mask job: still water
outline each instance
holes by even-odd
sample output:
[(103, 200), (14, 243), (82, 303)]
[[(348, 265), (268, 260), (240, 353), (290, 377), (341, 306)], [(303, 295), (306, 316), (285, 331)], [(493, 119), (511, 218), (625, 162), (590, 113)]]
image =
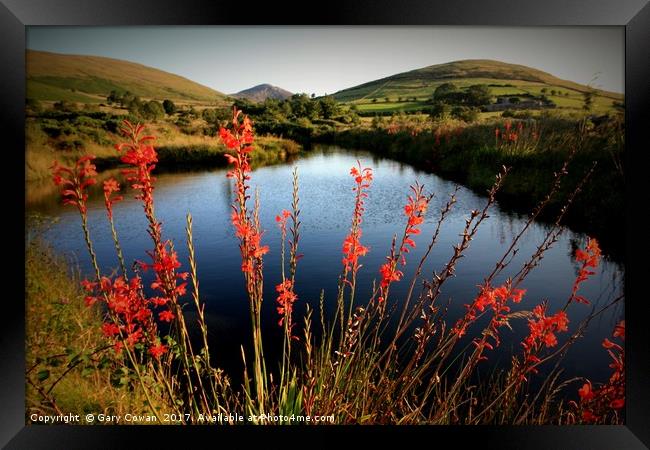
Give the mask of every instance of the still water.
[[(391, 287), (391, 302), (403, 298), (418, 261), (427, 247), (441, 208), (447, 201), (456, 184), (398, 162), (375, 157), (366, 152), (345, 150), (334, 147), (319, 147), (289, 164), (259, 168), (252, 173), (251, 185), (259, 190), (263, 243), (272, 249), (265, 257), (264, 333), (269, 342), (267, 356), (272, 357), (281, 336), (275, 305), (275, 286), (280, 280), (280, 232), (273, 218), (291, 205), (291, 170), (297, 165), (300, 179), (300, 203), (302, 227), (299, 253), (305, 254), (298, 264), (296, 291), (299, 298), (294, 316), (300, 331), (305, 302), (318, 307), (320, 292), (324, 290), (326, 315), (334, 312), (338, 276), (341, 270), (341, 244), (349, 229), (354, 200), (349, 170), (359, 159), (363, 166), (373, 168), (374, 178), (366, 203), (362, 243), (370, 247), (370, 253), (363, 259), (357, 283), (357, 299), (367, 298), (373, 281), (379, 278), (378, 269), (388, 255), (393, 234), (401, 235), (404, 225), (403, 207), (411, 185), (417, 180), (429, 192), (435, 193), (415, 249), (409, 254), (404, 279)], [(229, 218), (234, 198), (232, 180), (226, 178), (226, 170), (219, 169), (187, 173), (158, 174), (155, 193), (157, 218), (162, 221), (164, 238), (172, 240), (185, 270), (188, 266), (185, 242), (186, 212), (192, 214), (201, 298), (206, 305), (206, 315), (215, 362), (232, 373), (241, 373), (241, 344), (250, 341), (250, 320), (238, 246)], [(452, 324), (477, 293), (477, 286), (492, 269), (525, 223), (525, 217), (502, 211), (495, 205), (457, 267), (456, 276), (444, 285), (439, 302), (450, 300), (449, 320)], [(512, 310), (531, 309), (542, 300), (549, 300), (549, 312), (562, 308), (570, 293), (579, 265), (571, 258), (576, 245), (584, 246), (587, 237), (567, 230), (523, 283), (527, 291), (523, 301)], [(606, 381), (609, 373), (607, 352), (600, 346), (603, 337), (609, 336), (616, 322), (623, 318), (623, 303), (619, 304), (592, 321), (586, 333), (570, 350), (563, 364), (565, 377), (586, 376), (596, 381)], [(42, 196), (28, 203), (27, 209), (56, 217), (57, 222), (44, 233), (48, 241), (91, 278), (92, 272), (81, 231), (80, 219), (75, 209), (61, 206), (57, 195)], [(149, 260), (146, 252), (151, 246), (141, 205), (128, 191), (127, 198), (115, 206), (114, 217), (127, 265), (135, 260)], [(445, 224), (423, 272), (430, 277), (433, 270), (440, 271), (448, 259), (471, 210), (484, 208), (486, 199), (462, 187), (456, 196), (458, 200)], [(572, 304), (569, 309), (570, 331), (594, 308), (605, 305), (622, 292), (624, 271), (620, 265), (603, 260), (595, 275), (581, 286), (581, 294), (592, 301), (592, 305)], [(89, 201), (89, 225), (100, 265), (106, 274), (118, 266), (101, 194), (97, 192)], [(496, 283), (518, 271), (547, 233), (546, 225), (533, 224), (520, 242), (518, 255)], [(521, 350), (520, 342), (527, 331), (525, 320), (520, 319), (511, 330), (502, 327), (502, 342), (489, 361), (509, 361), (511, 354)], [(558, 335), (561, 344), (567, 333)]]

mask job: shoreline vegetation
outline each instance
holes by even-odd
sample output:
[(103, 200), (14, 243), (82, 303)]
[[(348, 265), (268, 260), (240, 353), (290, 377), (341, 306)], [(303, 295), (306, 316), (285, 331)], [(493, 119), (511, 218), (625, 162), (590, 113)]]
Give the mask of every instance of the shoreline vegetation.
[(26, 243), (25, 265), (26, 287), (26, 334), (26, 421), (32, 414), (43, 415), (49, 413), (63, 416), (70, 413), (81, 415), (83, 424), (87, 413), (103, 413), (108, 415), (145, 414), (149, 411), (144, 394), (138, 386), (132, 386), (129, 390), (123, 389), (128, 383), (128, 374), (114, 356), (110, 345), (106, 345), (102, 331), (102, 313), (97, 309), (88, 308), (84, 302), (85, 295), (80, 285), (81, 277), (75, 270), (74, 263), (56, 254), (40, 236), (37, 230), (47, 226), (47, 222), (30, 223), (32, 232)]
[[(561, 232), (564, 217), (595, 173), (595, 166), (575, 176), (575, 183), (538, 249), (525, 258), (521, 270), (501, 283), (495, 280), (509, 264), (527, 227), (549, 206), (569, 177), (567, 168), (584, 145), (585, 134), (554, 173), (545, 193), (506, 251), (496, 262), (458, 320), (450, 321), (439, 294), (489, 213), (512, 170), (504, 165), (494, 175), (482, 208), (470, 212), (451, 257), (431, 279), (420, 272), (429, 252), (418, 263), (407, 254), (417, 245), (435, 246), (439, 230), (456, 203), (454, 192), (440, 209), (428, 211), (432, 194), (416, 183), (401, 210), (396, 211), (405, 226), (395, 237), (385, 264), (378, 269), (380, 283), (373, 287), (370, 298), (355, 298), (357, 275), (367, 251), (362, 233), (365, 197), (372, 191), (373, 169), (360, 164), (350, 169), (351, 226), (342, 246), (342, 263), (334, 317), (325, 317), (322, 295), (319, 308), (308, 308), (304, 317), (293, 317), (293, 304), (301, 299), (295, 275), (300, 269), (300, 177), (294, 169), (292, 195), (275, 219), (282, 235), (281, 250), (265, 245), (259, 221), (259, 199), (251, 196), (252, 159), (256, 150), (253, 125), (248, 117), (235, 109), (229, 126), (219, 128), (218, 137), (228, 151), (229, 177), (235, 182), (231, 221), (241, 254), (242, 287), (249, 302), (252, 341), (242, 351), (244, 370), (243, 385), (235, 386), (210, 353), (194, 254), (201, 242), (194, 242), (191, 214), (186, 215), (188, 260), (181, 263), (162, 223), (156, 218), (153, 170), (159, 157), (143, 126), (124, 121), (121, 126), (122, 140), (116, 147), (128, 169), (126, 181), (142, 204), (151, 241), (150, 258), (128, 268), (124, 263), (112, 211), (120, 206), (122, 188), (113, 178), (103, 181), (106, 214), (121, 267), (118, 273), (105, 273), (97, 263), (93, 245), (107, 236), (94, 236), (88, 231), (87, 188), (98, 182), (94, 156), (84, 155), (71, 165), (54, 164), (51, 172), (65, 204), (79, 211), (83, 236), (95, 271), (89, 279), (69, 275), (69, 264), (52, 255), (35, 237), (28, 234), (27, 262), (28, 358), (28, 411), (43, 414), (146, 410), (160, 424), (168, 411), (179, 412), (173, 423), (197, 424), (201, 415), (231, 416), (244, 413), (260, 424), (275, 423), (266, 417), (332, 416), (336, 424), (623, 424), (625, 400), (624, 321), (619, 322), (601, 344), (612, 360), (608, 380), (562, 379), (561, 362), (568, 349), (598, 315), (624, 299), (623, 293), (593, 310), (582, 320), (571, 323), (566, 310), (590, 307), (579, 287), (593, 276), (602, 256), (597, 239), (589, 238), (585, 247), (574, 249), (578, 272), (564, 307), (526, 296), (526, 276), (540, 263)], [(283, 331), (281, 360), (271, 361), (264, 356), (269, 341), (263, 336), (261, 307), (264, 282), (276, 282), (278, 325)], [(500, 343), (500, 334), (515, 321), (525, 321), (527, 326), (509, 364), (484, 380), (473, 377)], [(282, 280), (265, 280), (262, 268), (268, 252), (281, 254)], [(396, 304), (389, 287), (399, 282), (411, 284), (404, 302)], [(430, 237), (419, 236), (426, 213), (437, 218), (437, 231)], [(195, 310), (200, 339), (192, 340), (184, 314)], [(525, 132), (511, 124), (504, 128), (510, 146)], [(407, 263), (418, 267), (412, 280), (402, 280)], [(154, 281), (145, 289), (141, 271), (150, 270)], [(419, 279), (426, 286), (419, 295), (413, 290)]]
[[(361, 118), (353, 111), (329, 104), (318, 107), (319, 114), (310, 112), (307, 105), (318, 104), (304, 96), (298, 100), (268, 101), (259, 106), (242, 100), (235, 101), (246, 112), (250, 110), (257, 137), (252, 161), (253, 167), (285, 162), (318, 144), (330, 144), (349, 149), (359, 149), (412, 165), (417, 168), (457, 182), (482, 195), (489, 189), (493, 174), (505, 164), (513, 169), (496, 199), (502, 207), (520, 213), (528, 212), (544, 195), (544, 190), (573, 147), (577, 150), (568, 168), (576, 177), (597, 162), (593, 179), (576, 200), (564, 223), (574, 230), (598, 237), (606, 256), (621, 263), (625, 260), (623, 224), (620, 219), (624, 214), (624, 124), (622, 116), (615, 112), (602, 115), (556, 111), (517, 111), (495, 116), (462, 119), (443, 111), (440, 116), (398, 113), (388, 117)], [(103, 170), (121, 166), (111, 144), (118, 138), (117, 129), (119, 121), (125, 118), (135, 121), (146, 119), (123, 108), (94, 106), (80, 109), (64, 102), (48, 110), (39, 105), (28, 108), (27, 127), (26, 177), (33, 189), (27, 200), (52, 193), (51, 185), (42, 183), (48, 176), (53, 159), (69, 164), (85, 153), (95, 154), (97, 167)], [(201, 111), (190, 108), (159, 117), (148, 123), (147, 132), (157, 135), (158, 171), (175, 171), (226, 167), (225, 148), (216, 135), (228, 112), (228, 108), (206, 108)], [(538, 220), (551, 222), (574, 186), (567, 182)], [(303, 110), (304, 116), (289, 118), (277, 111), (287, 104), (295, 110)]]

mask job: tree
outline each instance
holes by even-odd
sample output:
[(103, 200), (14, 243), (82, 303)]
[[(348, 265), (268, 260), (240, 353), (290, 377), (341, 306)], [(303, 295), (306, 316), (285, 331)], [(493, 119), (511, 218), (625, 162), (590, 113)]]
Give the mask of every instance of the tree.
[(454, 94), (458, 93), (458, 89), (455, 84), (450, 82), (442, 84), (436, 88), (433, 95), (433, 99), (437, 101), (446, 101)]
[(280, 110), (281, 114), (286, 118), (291, 116), (293, 113), (290, 101), (287, 100), (281, 103)]
[(118, 97), (118, 101), (121, 107), (128, 107), (137, 97), (128, 91), (127, 90), (124, 94)]
[(467, 102), (469, 105), (478, 106), (489, 104), (491, 101), (491, 93), (490, 89), (487, 85), (483, 84), (470, 85), (466, 93)]
[(323, 116), (323, 110), (320, 101), (310, 101), (307, 106), (307, 115), (310, 120), (313, 120)]
[(389, 97), (385, 97), (385, 99), (384, 99), (386, 103), (390, 102), (390, 98)]
[(321, 109), (323, 118), (327, 119), (331, 118), (339, 112), (338, 103), (330, 96), (321, 99), (319, 102)]
[(479, 116), (480, 112), (478, 108), (473, 107), (459, 106), (455, 106), (451, 111), (451, 116), (457, 118), (466, 122), (473, 122), (477, 120)]
[(547, 92), (547, 88), (542, 88), (541, 91), (542, 94), (546, 94)]
[(171, 115), (175, 113), (176, 111), (176, 107), (174, 103), (170, 100), (169, 99), (165, 99), (162, 105), (166, 114)]
[(377, 101), (377, 98), (372, 98), (371, 102), (374, 103), (378, 102)]
[(552, 96), (556, 95), (556, 91), (555, 90), (551, 90), (551, 92), (550, 92)]
[(446, 103), (442, 102), (435, 102), (430, 112), (430, 117), (433, 119), (445, 119), (450, 116), (451, 110), (451, 106)]
[(290, 99), (291, 107), (293, 114), (296, 118), (303, 117), (308, 117), (309, 113), (309, 109), (310, 99), (307, 94), (294, 94)]
[(121, 99), (120, 103), (125, 105), (131, 114), (138, 116), (144, 116), (143, 109), (143, 105), (139, 97), (132, 97), (127, 104), (126, 99), (126, 93), (125, 96)]
[(509, 98), (509, 103), (513, 104), (517, 104), (520, 103), (520, 99), (517, 97), (513, 97)]
[(116, 91), (115, 90), (111, 90), (111, 91), (107, 97), (107, 101), (109, 105), (110, 105), (114, 103), (118, 103), (120, 98)]
[(142, 114), (145, 119), (154, 120), (164, 117), (165, 113), (165, 110), (160, 102), (152, 100), (145, 103), (142, 108)]
[(227, 108), (205, 108), (201, 113), (201, 117), (209, 124), (216, 124), (227, 119), (232, 116), (232, 112)]

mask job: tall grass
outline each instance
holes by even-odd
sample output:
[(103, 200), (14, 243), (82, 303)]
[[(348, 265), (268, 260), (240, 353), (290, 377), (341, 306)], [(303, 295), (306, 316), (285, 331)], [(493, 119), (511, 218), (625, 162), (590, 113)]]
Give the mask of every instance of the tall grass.
[[(394, 238), (385, 264), (376, 269), (380, 279), (367, 299), (357, 295), (357, 274), (369, 249), (363, 243), (364, 201), (372, 192), (373, 171), (360, 163), (351, 169), (350, 196), (351, 227), (342, 245), (342, 262), (334, 315), (326, 316), (322, 294), (318, 312), (309, 307), (303, 318), (293, 317), (293, 304), (300, 301), (295, 275), (299, 268), (300, 216), (300, 187), (298, 171), (294, 171), (292, 197), (276, 219), (282, 236), (281, 247), (282, 280), (276, 285), (278, 324), (284, 330), (282, 361), (266, 360), (261, 310), (263, 300), (265, 254), (273, 250), (264, 244), (259, 218), (259, 197), (250, 187), (255, 138), (250, 120), (235, 109), (230, 127), (219, 132), (235, 188), (231, 219), (241, 254), (241, 268), (251, 321), (251, 351), (242, 350), (244, 373), (242, 386), (234, 386), (229, 376), (213, 364), (217, 359), (211, 358), (196, 266), (191, 215), (187, 215), (188, 272), (179, 271), (183, 266), (155, 213), (153, 168), (159, 159), (151, 136), (144, 136), (142, 126), (125, 122), (122, 129), (126, 142), (117, 146), (122, 162), (128, 165), (127, 179), (141, 201), (152, 243), (149, 262), (142, 262), (120, 275), (103, 275), (94, 258), (93, 239), (86, 226), (86, 189), (97, 176), (91, 157), (82, 158), (74, 167), (55, 166), (55, 182), (62, 187), (63, 200), (79, 209), (84, 236), (95, 267), (95, 279), (83, 281), (88, 306), (104, 316), (104, 342), (134, 387), (144, 394), (151, 414), (160, 419), (164, 410), (177, 408), (180, 423), (204, 423), (203, 416), (216, 416), (219, 423), (232, 423), (231, 417), (244, 413), (254, 424), (293, 423), (296, 416), (329, 417), (338, 424), (472, 424), (621, 423), (624, 400), (624, 368), (622, 345), (606, 340), (603, 344), (615, 361), (611, 379), (600, 384), (586, 380), (579, 392), (580, 402), (566, 403), (566, 389), (577, 380), (560, 379), (562, 357), (592, 319), (621, 300), (621, 296), (577, 324), (570, 324), (566, 310), (582, 308), (590, 300), (580, 295), (580, 285), (588, 280), (600, 261), (600, 249), (595, 239), (575, 254), (582, 266), (564, 307), (554, 311), (545, 303), (526, 298), (525, 280), (561, 235), (565, 216), (593, 176), (594, 166), (589, 166), (570, 190), (542, 242), (513, 276), (498, 284), (495, 280), (511, 263), (528, 228), (559, 195), (567, 181), (567, 166), (578, 150), (575, 146), (564, 163), (557, 167), (547, 191), (486, 277), (462, 317), (452, 323), (447, 317), (448, 304), (440, 299), (443, 286), (454, 276), (479, 229), (489, 215), (511, 171), (505, 166), (494, 177), (482, 208), (470, 211), (450, 259), (431, 274), (423, 269), (452, 210), (457, 207), (454, 192), (436, 212), (428, 208), (433, 194), (415, 183), (401, 213), (404, 227)], [(526, 321), (529, 331), (507, 367), (496, 369), (488, 379), (477, 378), (478, 370), (501, 343), (500, 332), (519, 320)], [(190, 303), (196, 308), (201, 339), (193, 343), (183, 311)], [(428, 213), (438, 221), (434, 233), (426, 240), (419, 227)], [(116, 185), (110, 181), (105, 186), (108, 219), (112, 221)], [(408, 294), (399, 300), (389, 292), (392, 283), (408, 283)], [(140, 271), (153, 271), (152, 295), (145, 295)], [(409, 250), (423, 242), (428, 248), (419, 261), (410, 261)], [(402, 267), (415, 263), (415, 277), (404, 281)], [(620, 340), (624, 335), (624, 322), (613, 333)], [(119, 236), (112, 234), (119, 255)], [(42, 402), (56, 402), (43, 395)]]
[[(80, 275), (74, 268), (74, 262), (56, 255), (39, 233), (30, 232), (26, 244), (25, 265), (26, 273), (26, 421), (33, 414), (45, 416), (72, 412), (83, 415), (89, 413), (110, 415), (145, 414), (149, 411), (143, 391), (137, 386), (132, 384), (121, 360), (115, 357), (101, 330), (103, 320), (101, 311), (96, 308), (89, 308), (84, 301), (84, 292), (80, 285)], [(30, 230), (41, 229), (49, 225), (42, 218), (30, 217)], [(165, 404), (160, 403), (155, 406), (164, 412)]]

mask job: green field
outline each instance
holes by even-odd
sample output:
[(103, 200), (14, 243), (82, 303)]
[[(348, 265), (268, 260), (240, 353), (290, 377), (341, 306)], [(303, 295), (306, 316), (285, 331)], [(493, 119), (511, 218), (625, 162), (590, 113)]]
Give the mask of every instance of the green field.
[[(488, 86), (493, 96), (543, 95), (542, 89), (546, 89), (545, 95), (560, 108), (582, 110), (584, 93), (590, 90), (594, 92), (592, 111), (596, 113), (604, 113), (612, 110), (614, 102), (622, 102), (624, 98), (622, 94), (595, 89), (573, 82), (557, 78), (549, 74), (528, 67), (485, 60), (467, 60), (433, 66), (398, 74), (340, 91), (334, 94), (335, 99), (347, 105), (355, 105), (360, 112), (393, 112), (426, 109), (430, 107), (428, 103), (437, 87), (444, 83), (452, 82), (461, 89), (477, 84), (483, 84)], [(551, 95), (551, 90), (562, 94)]]

